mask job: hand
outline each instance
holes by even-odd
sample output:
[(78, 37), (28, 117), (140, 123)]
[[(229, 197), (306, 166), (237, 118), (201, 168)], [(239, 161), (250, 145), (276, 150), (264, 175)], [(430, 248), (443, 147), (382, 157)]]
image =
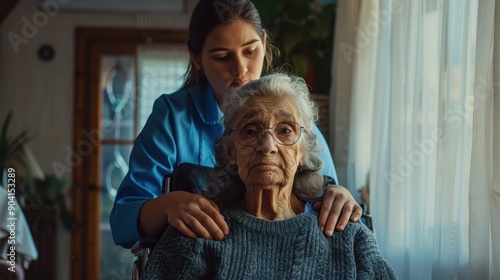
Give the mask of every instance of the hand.
[(229, 232), (228, 226), (220, 212), (219, 208), (213, 201), (196, 194), (182, 191), (175, 191), (168, 194), (170, 197), (166, 203), (166, 210), (169, 224), (188, 237), (195, 238), (201, 237), (207, 239), (211, 239), (222, 240)]
[(346, 225), (349, 221), (356, 222), (361, 216), (363, 211), (360, 205), (355, 200), (349, 191), (345, 188), (339, 185), (330, 185), (325, 189), (325, 193), (322, 202), (317, 202), (313, 204), (313, 208), (317, 210), (321, 208), (320, 212), (318, 224), (321, 230), (329, 237), (333, 236), (334, 230), (343, 231)]

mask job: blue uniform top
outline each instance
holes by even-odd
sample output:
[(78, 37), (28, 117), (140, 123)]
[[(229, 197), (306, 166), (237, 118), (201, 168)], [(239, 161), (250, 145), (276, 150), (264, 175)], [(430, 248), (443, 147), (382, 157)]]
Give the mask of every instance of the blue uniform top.
[[(216, 138), (222, 134), (224, 128), (220, 122), (222, 114), (209, 85), (199, 85), (191, 88), (181, 90), (170, 95), (162, 95), (154, 103), (153, 110), (144, 127), (136, 139), (129, 159), (129, 170), (121, 184), (118, 190), (110, 217), (110, 223), (114, 242), (118, 245), (129, 248), (142, 238), (138, 231), (138, 221), (140, 210), (145, 202), (161, 195), (162, 189), (162, 180), (165, 174), (171, 173), (178, 164), (186, 162), (213, 167), (215, 163), (213, 151), (213, 144)], [(321, 173), (337, 179), (334, 164), (326, 140), (315, 125), (313, 131), (317, 136), (317, 146), (324, 164)]]

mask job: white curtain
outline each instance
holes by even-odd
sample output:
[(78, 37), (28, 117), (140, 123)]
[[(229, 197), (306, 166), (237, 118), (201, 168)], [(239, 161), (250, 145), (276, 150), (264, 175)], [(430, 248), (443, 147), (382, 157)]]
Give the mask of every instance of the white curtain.
[[(498, 54), (499, 20), (495, 31), (495, 0), (424, 0), (420, 1), (400, 0), (359, 0), (358, 24), (352, 31), (356, 37), (352, 45), (336, 41), (335, 56), (354, 55), (350, 103), (349, 144), (347, 158), (347, 185), (354, 191), (369, 182), (371, 211), (374, 218), (375, 234), (382, 253), (393, 266), (400, 279), (500, 279), (500, 118), (499, 83), (494, 82), (494, 73), (500, 83), (500, 59), (494, 55), (494, 45)], [(337, 31), (343, 24), (337, 21)], [(347, 0), (339, 0), (339, 7)]]

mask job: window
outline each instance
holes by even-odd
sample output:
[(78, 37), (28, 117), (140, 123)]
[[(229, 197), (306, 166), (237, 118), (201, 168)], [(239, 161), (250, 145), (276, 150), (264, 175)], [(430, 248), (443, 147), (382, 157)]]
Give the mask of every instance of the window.
[(169, 46), (149, 46), (139, 47), (137, 55), (138, 75), (135, 75), (135, 55), (105, 55), (102, 60), (101, 85), (103, 97), (103, 107), (101, 125), (103, 136), (101, 143), (102, 152), (101, 169), (103, 190), (101, 200), (101, 218), (100, 225), (101, 247), (101, 279), (127, 278), (131, 273), (131, 265), (133, 261), (133, 256), (129, 250), (121, 248), (115, 245), (112, 239), (109, 218), (117, 190), (128, 170), (128, 159), (133, 146), (134, 139), (145, 123), (151, 111), (154, 101), (163, 93), (171, 93), (177, 90), (182, 86), (187, 60), (187, 52), (182, 46), (176, 45)]

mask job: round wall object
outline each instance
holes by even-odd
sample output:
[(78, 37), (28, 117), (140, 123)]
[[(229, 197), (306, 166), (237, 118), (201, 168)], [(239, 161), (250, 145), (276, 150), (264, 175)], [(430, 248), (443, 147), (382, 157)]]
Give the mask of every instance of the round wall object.
[(55, 55), (55, 51), (53, 47), (50, 45), (46, 44), (41, 46), (40, 46), (38, 50), (38, 57), (43, 61), (48, 61), (52, 60)]

